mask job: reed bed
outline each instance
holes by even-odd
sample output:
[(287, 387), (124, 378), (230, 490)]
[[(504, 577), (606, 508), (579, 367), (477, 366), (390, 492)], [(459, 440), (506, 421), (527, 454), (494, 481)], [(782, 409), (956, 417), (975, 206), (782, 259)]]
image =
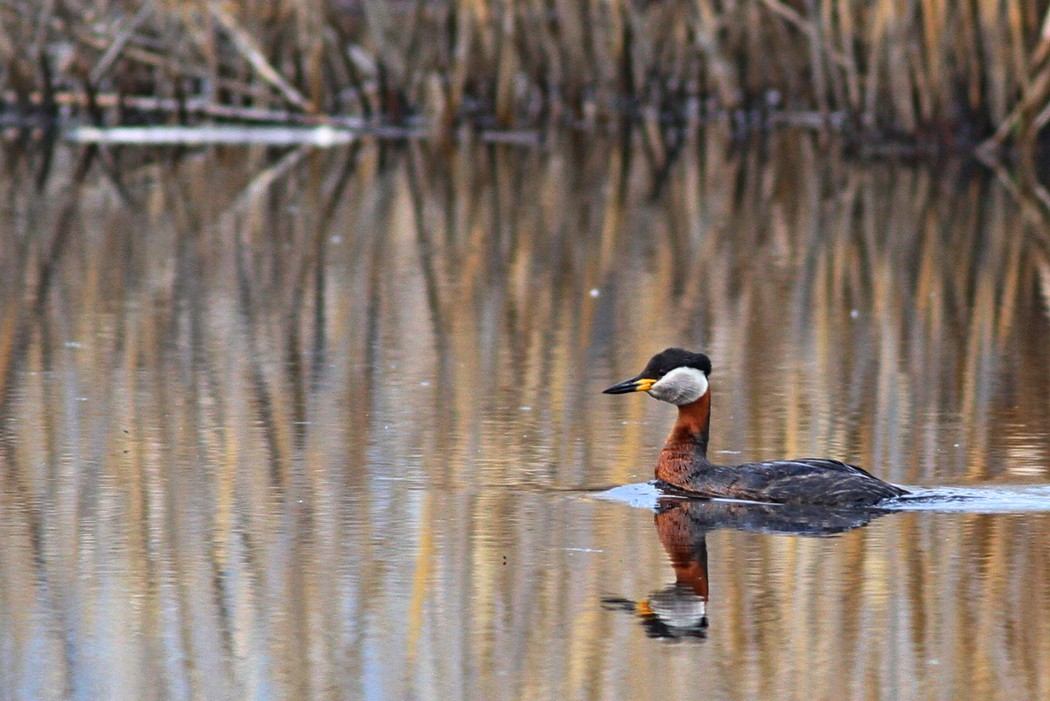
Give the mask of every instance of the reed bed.
[(7, 123), (68, 119), (108, 124), (189, 122), (202, 119), (276, 123), (331, 122), (359, 128), (403, 128), (445, 137), (462, 125), (509, 131), (565, 125), (595, 127), (639, 120), (661, 135), (704, 120), (732, 118), (744, 130), (786, 120), (878, 140), (900, 140), (951, 149), (989, 139), (989, 148), (1018, 138), (1032, 144), (1050, 119), (1050, 4), (1045, 0), (709, 0), (649, 2), (634, 0), (241, 0), (93, 1), (45, 2), (2, 0), (0, 7), (0, 84)]

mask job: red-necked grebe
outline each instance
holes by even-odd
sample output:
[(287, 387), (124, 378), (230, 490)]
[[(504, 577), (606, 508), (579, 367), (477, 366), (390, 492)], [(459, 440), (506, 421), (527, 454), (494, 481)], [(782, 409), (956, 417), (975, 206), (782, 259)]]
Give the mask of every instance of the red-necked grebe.
[(710, 359), (705, 355), (671, 347), (654, 356), (640, 374), (604, 390), (608, 395), (643, 391), (655, 398), (678, 406), (678, 418), (659, 456), (655, 473), (657, 480), (675, 491), (703, 497), (722, 497), (762, 502), (848, 506), (868, 506), (909, 493), (905, 489), (878, 479), (861, 468), (830, 459), (814, 458), (770, 461), (729, 466), (715, 465), (707, 457), (711, 404), (708, 378), (712, 368)]

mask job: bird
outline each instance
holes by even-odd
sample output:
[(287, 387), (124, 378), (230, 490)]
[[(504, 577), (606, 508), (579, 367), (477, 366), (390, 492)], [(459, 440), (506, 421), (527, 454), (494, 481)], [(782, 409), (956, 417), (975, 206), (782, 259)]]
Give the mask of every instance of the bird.
[(657, 487), (666, 492), (689, 497), (724, 498), (771, 503), (858, 507), (871, 507), (909, 493), (906, 489), (879, 479), (860, 467), (828, 458), (807, 458), (746, 463), (738, 465), (716, 465), (707, 456), (710, 425), (711, 397), (709, 382), (712, 366), (709, 356), (677, 348), (668, 348), (651, 358), (641, 373), (602, 391), (607, 394), (648, 393), (651, 397), (678, 406), (678, 417), (660, 453), (655, 470)]

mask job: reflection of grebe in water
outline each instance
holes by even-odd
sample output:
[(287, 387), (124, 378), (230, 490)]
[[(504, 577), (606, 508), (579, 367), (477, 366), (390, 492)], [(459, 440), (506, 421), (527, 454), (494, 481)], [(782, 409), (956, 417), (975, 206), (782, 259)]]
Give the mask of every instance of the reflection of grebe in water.
[(638, 602), (620, 597), (604, 597), (602, 603), (607, 609), (628, 611), (637, 614), (648, 637), (672, 641), (705, 639), (708, 627), (707, 608), (709, 589), (706, 535), (708, 531), (723, 528), (777, 534), (824, 536), (840, 533), (865, 525), (871, 518), (888, 513), (881, 510), (838, 509), (821, 506), (746, 504), (716, 501), (664, 498), (659, 501), (655, 515), (657, 532), (675, 573), (675, 582), (650, 594), (648, 598)]
[(657, 480), (673, 491), (698, 496), (731, 498), (762, 502), (863, 507), (906, 494), (906, 490), (878, 479), (860, 468), (830, 459), (812, 458), (770, 461), (730, 466), (715, 465), (708, 460), (707, 453), (711, 405), (708, 378), (711, 371), (711, 360), (705, 355), (672, 348), (655, 355), (640, 375), (607, 388), (604, 393), (617, 394), (645, 391), (655, 398), (678, 406), (678, 419), (660, 454), (656, 469)]
[(606, 597), (601, 601), (606, 608), (623, 610), (636, 613), (642, 623), (648, 637), (667, 640), (702, 639), (706, 637), (708, 624), (706, 609), (708, 598), (708, 569), (707, 565), (706, 528), (692, 528), (687, 511), (681, 508), (692, 503), (684, 500), (662, 500), (654, 518), (659, 537), (675, 572), (675, 582), (651, 594), (645, 599), (637, 602), (615, 597)]

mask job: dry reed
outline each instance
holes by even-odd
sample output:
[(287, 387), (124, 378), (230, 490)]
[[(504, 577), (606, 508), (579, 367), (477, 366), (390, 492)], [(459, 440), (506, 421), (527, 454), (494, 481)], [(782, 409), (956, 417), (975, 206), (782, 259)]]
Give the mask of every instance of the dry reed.
[(746, 129), (786, 120), (837, 129), (872, 140), (901, 138), (931, 150), (971, 146), (990, 136), (989, 151), (1017, 138), (1030, 145), (1050, 119), (1050, 18), (1047, 0), (906, 0), (792, 0), (639, 2), (632, 0), (442, 0), (433, 2), (398, 0), (192, 0), (46, 3), (43, 10), (26, 0), (1, 0), (0, 5), (0, 84), (7, 123), (66, 118), (112, 124), (133, 121), (187, 121), (196, 118), (276, 122), (332, 122), (360, 128), (390, 124), (424, 126), (434, 134), (449, 134), (461, 123), (505, 131), (564, 125), (601, 126), (637, 118), (661, 132), (667, 125), (730, 116)]

